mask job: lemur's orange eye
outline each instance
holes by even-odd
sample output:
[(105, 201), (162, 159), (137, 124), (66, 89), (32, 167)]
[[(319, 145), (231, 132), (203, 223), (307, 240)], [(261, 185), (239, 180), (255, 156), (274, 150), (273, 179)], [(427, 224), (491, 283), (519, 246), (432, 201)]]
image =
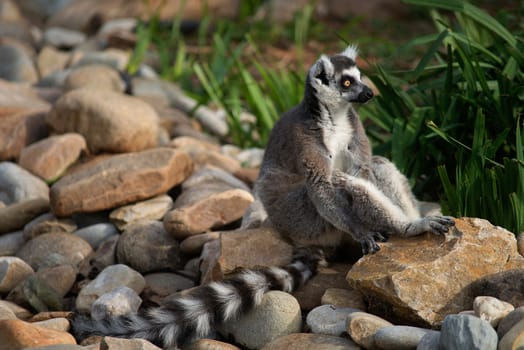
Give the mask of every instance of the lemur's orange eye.
[(347, 88), (351, 85), (351, 83), (349, 79), (345, 79), (343, 82), (343, 86)]

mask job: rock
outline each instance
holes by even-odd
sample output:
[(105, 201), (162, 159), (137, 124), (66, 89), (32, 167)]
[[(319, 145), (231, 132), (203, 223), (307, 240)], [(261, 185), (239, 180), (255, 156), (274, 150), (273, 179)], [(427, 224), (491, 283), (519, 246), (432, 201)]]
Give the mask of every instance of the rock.
[[(524, 293), (522, 292), (524, 288), (524, 267), (514, 267), (513, 269), (485, 276), (472, 283), (466, 290), (471, 299), (473, 299), (479, 295), (488, 295), (515, 306), (524, 305)], [(511, 264), (511, 260), (507, 264)]]
[(49, 201), (49, 189), (46, 183), (26, 170), (14, 163), (8, 162), (0, 162), (0, 201), (4, 202), (7, 205), (13, 204), (33, 199), (41, 198)]
[(48, 182), (53, 182), (65, 172), (67, 168), (77, 161), (81, 153), (87, 149), (86, 142), (82, 135), (74, 133), (68, 133), (62, 135), (52, 136), (35, 143), (23, 149), (20, 155), (19, 161), (19, 165)]
[(23, 234), (26, 241), (30, 240), (40, 235), (47, 233), (71, 233), (75, 231), (77, 227), (74, 221), (68, 218), (59, 219), (50, 213), (46, 213), (41, 215), (34, 219), (24, 226)]
[(319, 334), (295, 333), (285, 336), (279, 337), (263, 347), (262, 350), (361, 350), (359, 346), (349, 339), (339, 337)]
[(180, 258), (179, 245), (177, 241), (166, 232), (161, 222), (157, 221), (144, 221), (128, 227), (121, 236), (118, 243), (116, 253), (118, 262), (127, 265), (136, 270), (143, 273), (157, 271), (167, 269), (175, 270), (182, 267)]
[(307, 316), (306, 322), (312, 333), (340, 336), (347, 331), (346, 320), (349, 314), (353, 312), (358, 312), (359, 310), (351, 308), (338, 308), (333, 305), (322, 305), (310, 311)]
[(55, 318), (47, 320), (40, 321), (32, 323), (33, 325), (52, 330), (64, 332), (68, 332), (70, 328), (70, 324), (68, 320), (66, 318), (60, 317), (62, 318)]
[(4, 350), (19, 349), (30, 347), (39, 347), (48, 345), (63, 344), (76, 344), (76, 342), (72, 335), (66, 332), (62, 332), (36, 326), (30, 323), (19, 320), (2, 320), (0, 323), (0, 339), (3, 339), (0, 349)]
[(238, 320), (226, 322), (220, 329), (219, 332), (234, 339), (236, 344), (237, 343), (248, 348), (260, 348), (277, 338), (281, 336), (299, 332), (302, 326), (301, 314), (299, 305), (295, 298), (289, 294), (279, 291), (271, 291), (263, 295), (261, 304), (250, 312), (242, 316)]
[(0, 42), (0, 78), (11, 81), (35, 83), (38, 79), (38, 74), (30, 56), (23, 44), (13, 39), (9, 39), (3, 38)]
[(245, 167), (252, 168), (256, 168), (261, 166), (264, 153), (264, 149), (254, 148), (250, 148), (252, 149), (247, 149), (243, 150), (234, 157)]
[(482, 350), (480, 349), (493, 350), (497, 349), (497, 335), (495, 331), (488, 322), (474, 316), (464, 315), (449, 315), (443, 320), (440, 337), (440, 346), (444, 349), (448, 350), (471, 349)]
[(158, 132), (158, 118), (156, 112), (146, 103), (136, 98), (128, 96), (112, 91), (86, 88), (71, 91), (63, 95), (55, 104), (47, 118), (47, 122), (57, 133), (74, 132), (83, 135), (90, 150), (95, 153), (102, 151), (119, 153), (141, 151), (155, 146)]
[(0, 257), (0, 293), (7, 293), (12, 289), (19, 283), (28, 276), (34, 273), (33, 269), (26, 263), (22, 260), (16, 257)]
[(73, 67), (76, 67), (84, 65), (90, 65), (99, 64), (106, 65), (115, 69), (119, 71), (126, 71), (126, 65), (130, 58), (130, 50), (122, 50), (114, 48), (109, 48), (102, 51), (84, 51), (74, 59), (72, 61), (70, 65)]
[(100, 345), (100, 350), (160, 350), (162, 349), (154, 345), (148, 341), (143, 339), (129, 339), (115, 338), (106, 336), (105, 338), (104, 336)]
[(71, 265), (59, 265), (38, 270), (36, 274), (40, 278), (48, 283), (62, 298), (69, 292), (76, 280), (77, 269)]
[(54, 73), (64, 70), (67, 64), (70, 59), (70, 54), (60, 51), (56, 49), (51, 46), (44, 46), (40, 51), (37, 58), (37, 67), (41, 77), (46, 77)]
[(408, 350), (415, 349), (423, 337), (428, 333), (438, 333), (438, 332), (426, 329), (416, 327), (404, 326), (390, 326), (379, 329), (375, 334), (373, 338), (374, 343), (379, 349), (390, 350)]
[(118, 234), (118, 230), (113, 224), (109, 223), (100, 223), (85, 227), (74, 232), (75, 235), (83, 239), (89, 243), (93, 249), (97, 249), (101, 243), (110, 237)]
[(187, 349), (188, 350), (239, 350), (241, 349), (231, 344), (226, 343), (219, 341), (211, 339), (199, 339), (191, 344)]
[(336, 306), (340, 308), (347, 307), (358, 309), (361, 311), (366, 311), (366, 306), (363, 299), (363, 295), (359, 292), (351, 289), (333, 288), (327, 288), (321, 298), (321, 305), (331, 304)]
[[(0, 107), (0, 160), (8, 160), (18, 158), (23, 148), (47, 136), (48, 130), (45, 121), (46, 115), (44, 111), (40, 110), (34, 110), (14, 107)], [(29, 103), (33, 106), (32, 98), (17, 94), (12, 91), (2, 91), (3, 87), (0, 80), (0, 105), (5, 106), (2, 99), (9, 99), (23, 103)], [(35, 96), (34, 100), (39, 101)]]
[(180, 247), (180, 251), (185, 254), (190, 255), (196, 255), (200, 253), (205, 243), (206, 243), (212, 240), (218, 239), (220, 235), (218, 232), (209, 232), (207, 233), (199, 234), (188, 237), (181, 242)]
[(524, 306), (521, 306), (512, 311), (501, 320), (498, 325), (497, 329), (498, 339), (502, 339), (505, 334), (515, 325), (522, 320), (524, 320)]
[(177, 198), (174, 205), (175, 209), (198, 203), (200, 201), (204, 200), (214, 194), (218, 194), (233, 189), (241, 189), (249, 192), (250, 190), (244, 183), (222, 169), (210, 166), (205, 167), (194, 171), (190, 177), (182, 184), (182, 192)]
[(165, 148), (159, 148), (151, 150), (135, 153), (113, 156), (86, 168), (81, 169), (69, 175), (63, 177), (51, 187), (51, 206), (54, 213), (59, 216), (68, 216), (74, 213), (83, 212), (91, 212), (108, 209), (145, 199), (164, 193), (187, 178), (192, 170), (192, 162), (186, 154)]
[(96, 277), (99, 273), (107, 267), (116, 263), (116, 248), (120, 235), (113, 235), (108, 238), (99, 244), (97, 250), (88, 257), (82, 261), (79, 267), (79, 273), (83, 276), (87, 278), (92, 279)]
[[(423, 326), (436, 325), (447, 315), (468, 309), (477, 295), (493, 295), (491, 290), (480, 294), (473, 294), (475, 281), (511, 269), (524, 268), (524, 260), (516, 251), (516, 240), (513, 234), (484, 220), (463, 218), (456, 220), (456, 226), (445, 238), (427, 234), (407, 239), (392, 237), (388, 242), (381, 245), (381, 250), (376, 254), (365, 256), (356, 263), (349, 272), (347, 278), (351, 286), (363, 293), (369, 301), (368, 309), (389, 318)], [(476, 293), (483, 288), (476, 288)]]
[(4, 308), (9, 309), (15, 314), (16, 318), (23, 320), (25, 320), (29, 319), (32, 315), (33, 314), (26, 309), (12, 302), (5, 300), (0, 300), (0, 305)]
[[(308, 282), (297, 291), (294, 294), (300, 304), (302, 309), (306, 311), (311, 310), (320, 305), (321, 305), (321, 299), (327, 289), (332, 288), (346, 288), (347, 284), (345, 276), (352, 265), (345, 263), (333, 263), (326, 267), (319, 267), (316, 275), (311, 278)], [(347, 306), (353, 308), (359, 308), (356, 306), (363, 306), (359, 304), (349, 305)]]
[(474, 299), (473, 306), (476, 316), (487, 321), (495, 328), (496, 328), (500, 321), (505, 317), (512, 311), (514, 310), (514, 306), (506, 302), (501, 301), (496, 298), (491, 297), (487, 296), (479, 296)]
[(202, 264), (207, 266), (206, 270), (202, 279), (204, 281), (219, 279), (223, 278), (224, 274), (228, 273), (239, 267), (250, 268), (258, 266), (283, 266), (291, 262), (293, 247), (278, 234), (275, 230), (267, 228), (261, 229), (229, 231), (222, 232), (219, 239), (215, 241), (206, 243), (206, 247), (215, 242), (219, 246), (218, 256), (210, 256), (206, 258)]
[(86, 39), (86, 35), (81, 32), (59, 27), (48, 27), (44, 32), (43, 39), (45, 44), (47, 44), (56, 47), (56, 48), (67, 49), (73, 48), (83, 43)]
[(79, 312), (90, 312), (92, 303), (102, 295), (120, 286), (126, 286), (134, 290), (137, 294), (141, 293), (145, 286), (145, 279), (136, 271), (125, 265), (117, 264), (106, 268), (92, 281), (81, 289), (76, 300), (76, 307)]
[(106, 65), (100, 64), (95, 64), (91, 65), (84, 65), (76, 68), (68, 75), (64, 83), (64, 89), (68, 91), (80, 88), (87, 88), (105, 91), (108, 90), (120, 93), (124, 91), (125, 86), (118, 72), (114, 69)]
[(0, 256), (14, 256), (18, 250), (22, 247), (25, 242), (22, 231), (16, 231), (18, 232), (7, 233), (9, 234), (0, 235)]
[(176, 148), (181, 149), (185, 151), (202, 151), (209, 150), (219, 152), (221, 148), (220, 145), (212, 142), (198, 139), (193, 137), (185, 136), (175, 137), (170, 143), (170, 146)]
[(18, 319), (17, 318), (15, 314), (11, 309), (6, 306), (2, 304), (0, 304), (0, 320), (14, 319)]
[(517, 237), (517, 247), (518, 251), (522, 257), (523, 255), (524, 257), (524, 232), (521, 232)]
[(38, 312), (41, 312), (51, 310), (62, 310), (64, 307), (63, 298), (48, 282), (38, 275), (31, 275), (18, 285), (8, 294), (7, 299), (21, 305), (28, 305)]
[(226, 225), (240, 219), (249, 205), (254, 199), (250, 193), (240, 189), (234, 189), (214, 194), (208, 197), (191, 205), (174, 209), (165, 216), (164, 221), (164, 225), (167, 231), (175, 237), (179, 239), (185, 238), (191, 235), (197, 234)]
[(30, 265), (36, 270), (45, 262), (47, 257), (52, 254), (59, 254), (64, 257), (66, 262), (72, 265), (76, 266), (86, 257), (92, 252), (91, 246), (86, 242), (80, 238), (74, 235), (65, 233), (48, 233), (36, 237), (25, 244), (18, 253), (17, 256), (28, 263)]
[(24, 350), (95, 350), (99, 348), (97, 347), (85, 347), (80, 345), (68, 344), (59, 344), (55, 345), (51, 345), (45, 346), (40, 347), (40, 346), (36, 347), (24, 348)]
[(417, 346), (416, 350), (440, 350), (440, 332), (436, 331), (432, 331), (434, 332), (429, 332), (424, 335)]
[(524, 320), (521, 320), (510, 329), (503, 337), (500, 341), (498, 346), (498, 350), (516, 350), (524, 348)]
[(153, 198), (126, 206), (118, 208), (112, 211), (109, 216), (110, 218), (120, 230), (124, 230), (131, 225), (138, 222), (146, 220), (162, 220), (165, 215), (173, 206), (173, 201), (171, 197), (165, 194)]
[(33, 323), (55, 319), (61, 319), (69, 317), (71, 314), (71, 312), (65, 311), (50, 311), (48, 312), (41, 312), (31, 317), (28, 321)]
[(91, 309), (91, 317), (96, 320), (101, 320), (129, 314), (137, 312), (142, 300), (134, 290), (125, 286), (121, 286), (114, 289), (109, 292), (102, 295), (93, 302)]
[(0, 3), (0, 18), (1, 20), (10, 21), (21, 21), (23, 17), (18, 8), (11, 0), (5, 0)]
[[(49, 210), (49, 200), (42, 198), (35, 198), (16, 203), (0, 209), (0, 234), (17, 230), (23, 227), (35, 217)], [(2, 245), (0, 250), (6, 247)], [(21, 233), (24, 241), (25, 243), (25, 238), (23, 238), (23, 233)], [(13, 256), (16, 251), (12, 254)]]
[(16, 83), (5, 81), (0, 79), (0, 106), (2, 106), (2, 116), (7, 111), (11, 113), (14, 112), (18, 113), (21, 112), (25, 113), (46, 112), (50, 109), (50, 103), (41, 98), (35, 89), (26, 84)]
[(386, 327), (393, 326), (391, 323), (377, 316), (363, 312), (354, 312), (349, 314), (347, 320), (347, 331), (353, 341), (354, 341), (365, 349), (376, 349), (374, 338), (374, 336), (379, 329)]
[(146, 286), (142, 294), (144, 298), (159, 303), (166, 297), (177, 292), (194, 287), (196, 282), (186, 277), (173, 273), (159, 272), (145, 275)]
[(187, 152), (191, 157), (195, 165), (195, 168), (198, 169), (208, 166), (213, 166), (221, 169), (232, 174), (236, 172), (241, 169), (241, 165), (239, 161), (233, 158), (217, 152), (209, 150), (188, 150)]

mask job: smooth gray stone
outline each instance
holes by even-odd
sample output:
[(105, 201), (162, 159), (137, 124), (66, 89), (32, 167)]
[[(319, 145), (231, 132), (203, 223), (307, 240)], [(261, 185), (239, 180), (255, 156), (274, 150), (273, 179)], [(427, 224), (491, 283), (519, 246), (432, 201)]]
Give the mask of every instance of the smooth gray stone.
[(104, 241), (110, 237), (118, 234), (117, 228), (111, 223), (101, 223), (85, 227), (74, 232), (75, 235), (83, 239), (89, 243), (94, 250), (98, 249), (99, 245)]
[(417, 346), (416, 350), (439, 350), (440, 336), (440, 332), (436, 331), (431, 331), (433, 332), (429, 332), (425, 335), (422, 338)]
[(447, 315), (444, 320), (441, 328), (440, 347), (444, 350), (461, 350), (465, 349), (472, 350), (497, 350), (498, 336), (490, 323), (477, 317), (468, 315)]
[(349, 314), (360, 310), (352, 308), (340, 308), (333, 305), (322, 305), (315, 308), (308, 313), (306, 320), (307, 324), (313, 333), (338, 336), (347, 331), (346, 321)]
[(390, 326), (379, 329), (374, 336), (375, 345), (384, 350), (408, 350), (416, 348), (417, 346), (425, 335), (433, 331), (426, 329), (408, 326)]

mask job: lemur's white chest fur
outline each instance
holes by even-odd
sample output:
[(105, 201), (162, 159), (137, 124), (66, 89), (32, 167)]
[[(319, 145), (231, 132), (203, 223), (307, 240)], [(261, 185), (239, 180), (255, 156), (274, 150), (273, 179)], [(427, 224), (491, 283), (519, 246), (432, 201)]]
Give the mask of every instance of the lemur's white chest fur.
[(333, 170), (340, 170), (346, 172), (351, 168), (351, 160), (349, 156), (348, 147), (353, 134), (353, 129), (348, 119), (348, 113), (349, 107), (345, 107), (331, 112), (329, 121), (326, 120), (326, 126), (323, 131), (323, 137), (324, 143), (329, 152), (330, 156), (333, 161)]

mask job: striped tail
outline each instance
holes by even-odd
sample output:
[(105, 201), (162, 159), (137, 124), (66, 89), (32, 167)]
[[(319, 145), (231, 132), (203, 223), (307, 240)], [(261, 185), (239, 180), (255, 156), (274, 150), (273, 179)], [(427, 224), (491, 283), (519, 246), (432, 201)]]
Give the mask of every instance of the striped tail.
[(80, 340), (91, 335), (105, 335), (126, 338), (143, 338), (165, 348), (174, 347), (197, 339), (213, 336), (216, 326), (226, 321), (234, 320), (260, 304), (264, 293), (270, 290), (281, 290), (287, 292), (293, 292), (315, 274), (322, 256), (315, 254), (297, 256), (292, 263), (284, 267), (265, 267), (254, 269), (240, 269), (232, 276), (220, 282), (214, 282), (191, 289), (167, 301), (161, 306), (149, 309), (141, 314), (134, 314), (101, 320), (94, 320), (85, 315), (75, 314), (71, 318), (72, 333)]

